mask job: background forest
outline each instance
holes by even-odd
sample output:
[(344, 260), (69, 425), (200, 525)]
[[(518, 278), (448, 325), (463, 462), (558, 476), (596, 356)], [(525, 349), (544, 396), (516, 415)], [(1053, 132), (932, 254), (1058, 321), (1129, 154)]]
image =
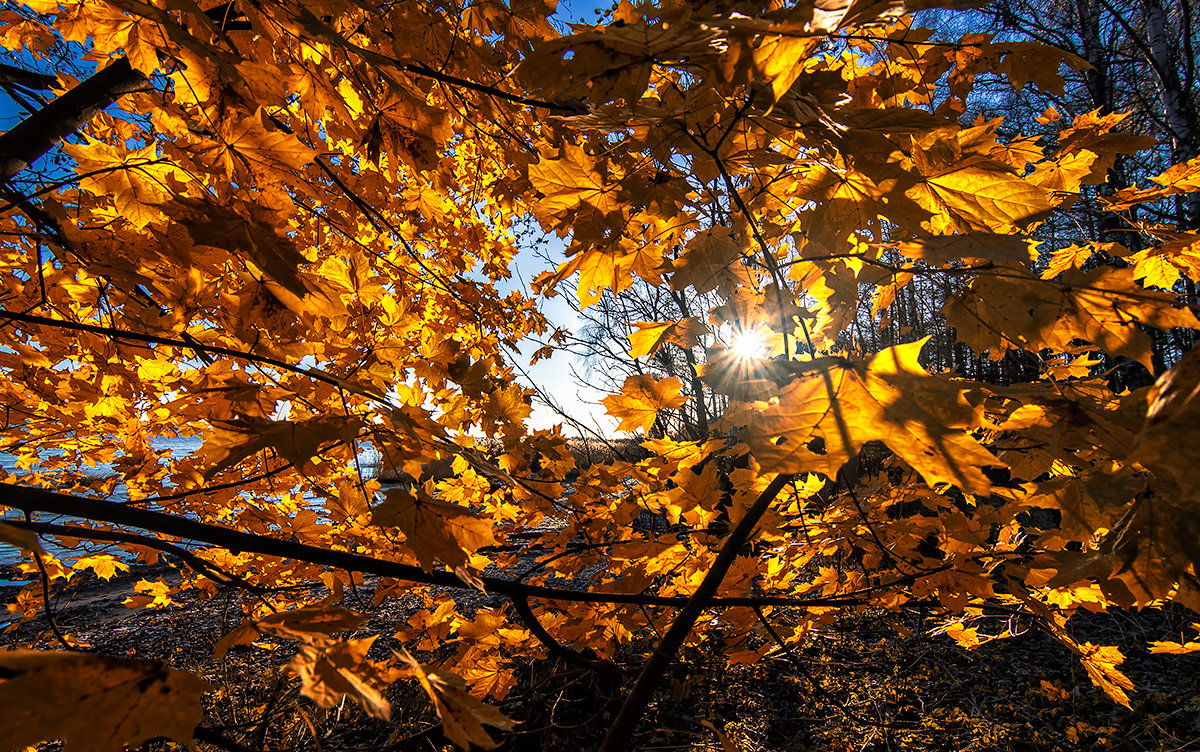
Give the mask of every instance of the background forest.
[[(623, 3), (570, 26), (546, 1), (30, 0), (0, 9), (1, 83), (20, 119), (0, 137), (0, 402), (4, 408), (0, 541), (14, 551), (0, 664), (0, 748), (63, 742), (68, 750), (198, 745), (229, 750), (479, 748), (603, 749), (1186, 748), (1200, 738), (1196, 664), (1200, 545), (1200, 357), (1194, 352), (1200, 201), (1196, 20), (1188, 1), (938, 3), (855, 0)], [(530, 368), (572, 356), (618, 428), (600, 431), (560, 397), (568, 374)], [(560, 425), (533, 427), (534, 403), (560, 407)], [(542, 270), (527, 288), (513, 276), (537, 257)], [(546, 315), (565, 300), (576, 325)]]

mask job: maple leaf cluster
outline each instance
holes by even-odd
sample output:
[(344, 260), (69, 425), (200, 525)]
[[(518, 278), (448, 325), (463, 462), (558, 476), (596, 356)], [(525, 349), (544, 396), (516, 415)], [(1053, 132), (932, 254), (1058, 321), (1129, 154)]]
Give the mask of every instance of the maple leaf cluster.
[[(49, 106), (0, 138), (4, 187), (0, 378), (5, 450), (17, 458), (0, 506), (27, 514), (0, 522), (0, 542), (27, 550), (23, 571), (61, 585), (86, 568), (108, 579), (130, 559), (86, 554), (64, 563), (42, 550), (35, 536), (114, 543), (145, 562), (169, 553), (187, 566), (179, 587), (210, 597), (226, 589), (271, 594), (271, 613), (251, 609), (217, 652), (269, 636), (298, 644), (291, 668), (307, 697), (326, 708), (349, 696), (375, 718), (388, 718), (387, 684), (408, 679), (424, 687), (455, 744), (488, 747), (512, 722), (481, 700), (506, 698), (521, 662), (545, 656), (607, 671), (635, 638), (664, 634), (614, 724), (606, 749), (623, 747), (665, 664), (682, 646), (719, 636), (730, 662), (755, 662), (774, 646), (771, 608), (806, 606), (797, 637), (846, 608), (930, 606), (965, 648), (1009, 636), (1013, 620), (988, 618), (988, 607), (1025, 614), (1079, 657), (1094, 683), (1122, 705), (1130, 702), (1118, 648), (1076, 642), (1067, 626), (1076, 611), (1175, 604), (1200, 612), (1200, 487), (1194, 474), (1200, 365), (1192, 353), (1170, 366), (1154, 356), (1155, 332), (1198, 327), (1194, 304), (1176, 293), (1200, 270), (1197, 228), (1159, 227), (1137, 252), (1096, 238), (1054, 248), (1037, 231), (1103, 178), (1115, 159), (1152, 146), (1111, 114), (1084, 113), (1049, 136), (1010, 134), (1001, 119), (965, 121), (974, 80), (987, 73), (1054, 92), (1072, 55), (977, 35), (941, 44), (904, 15), (934, 3), (804, 0), (791, 4), (619, 4), (610, 24), (555, 28), (552, 3), (179, 2), (27, 0), (3, 14), (1, 43), (42, 63), (64, 46), (96, 72), (84, 82), (59, 74), (60, 99), (92, 97), (80, 124)], [(0, 659), (0, 692), (25, 720), (0, 741), (12, 747), (64, 735), (72, 748), (114, 749), (160, 735), (187, 742), (198, 719), (202, 681), (155, 663), (15, 651)], [(604, 463), (584, 463), (563, 430), (528, 427), (536, 388), (519, 379), (521, 346), (565, 342), (538, 308), (543, 297), (568, 293), (584, 308), (642, 289), (657, 289), (680, 315), (629, 322), (627, 358), (642, 367), (602, 403), (641, 451)], [(1025, 358), (1034, 372), (1020, 384), (973, 381), (931, 365), (926, 337), (868, 349), (855, 327), (888, 319), (901, 295), (934, 296), (930, 318), (980, 359)], [(371, 652), (375, 637), (337, 638), (363, 622), (335, 600), (364, 574), (376, 575), (375, 602), (416, 597), (423, 608), (395, 633), (412, 651)], [(1102, 210), (1118, 215), (1200, 189), (1200, 159), (1110, 196)], [(535, 280), (536, 297), (507, 291), (517, 255), (534, 234), (557, 237), (565, 258)], [(94, 705), (88, 725), (119, 714), (119, 728), (54, 727), (36, 694)], [(44, 187), (20, 182), (48, 132), (74, 174)], [(1099, 366), (1103, 356), (1141, 363), (1159, 377), (1151, 390), (1113, 392)], [(178, 589), (164, 581), (139, 583), (130, 607), (169, 608)], [(462, 613), (446, 589), (484, 589), (509, 603)], [(771, 357), (739, 354), (728, 343), (745, 330), (768, 334)], [(401, 484), (385, 487), (361, 466), (368, 448)], [(11, 607), (20, 624), (37, 614), (36, 582)], [(650, 361), (683, 352), (687, 371), (659, 378)], [(687, 436), (660, 428), (670, 414), (690, 418)], [(198, 441), (196, 452), (174, 452), (162, 439)], [(108, 465), (117, 477), (98, 481), (80, 470)], [(303, 584), (322, 584), (332, 598), (315, 602)], [(1159, 652), (1187, 652), (1196, 643), (1161, 643)], [(634, 524), (646, 512), (665, 525)]]

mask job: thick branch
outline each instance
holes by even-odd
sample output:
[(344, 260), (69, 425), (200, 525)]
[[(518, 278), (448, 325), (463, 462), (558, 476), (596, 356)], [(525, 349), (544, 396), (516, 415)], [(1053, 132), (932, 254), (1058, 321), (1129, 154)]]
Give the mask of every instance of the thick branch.
[[(277, 557), (416, 583), (459, 589), (470, 588), (452, 572), (440, 571), (427, 572), (416, 566), (238, 531), (121, 503), (77, 497), (6, 483), (0, 483), (0, 505), (24, 511), (66, 515), (97, 521), (133, 527), (221, 547), (234, 552), (245, 552)], [(527, 584), (492, 576), (481, 576), (486, 590), (511, 598), (530, 598), (574, 602), (676, 607), (684, 606), (696, 597), (578, 591)], [(710, 607), (765, 606), (832, 606), (862, 603), (859, 593), (839, 597), (807, 598), (768, 597), (725, 597), (705, 599)], [(141, 503), (153, 504), (154, 499), (144, 499)]]
[(183, 547), (149, 536), (110, 530), (101, 530), (71, 525), (10, 520), (7, 524), (29, 530), (40, 535), (53, 535), (86, 540), (109, 541), (147, 547), (163, 552), (178, 559), (192, 570), (223, 585), (233, 585), (255, 593), (266, 593), (270, 589), (257, 586), (236, 575), (225, 572)]
[(793, 477), (789, 474), (780, 474), (775, 477), (738, 523), (697, 589), (678, 613), (650, 659), (645, 665), (634, 687), (626, 698), (601, 747), (599, 752), (617, 752), (627, 749), (633, 733), (654, 691), (702, 612), (712, 604), (713, 597), (744, 544), (748, 541), (763, 514), (780, 491)]
[(17, 67), (5, 64), (0, 64), (0, 82), (15, 84), (31, 89), (49, 89), (57, 83), (57, 78), (51, 75), (30, 71)]
[(149, 82), (141, 72), (134, 70), (126, 58), (119, 58), (14, 127), (0, 137), (0, 182), (9, 180), (65, 138), (81, 128), (103, 109), (125, 94), (145, 89)]

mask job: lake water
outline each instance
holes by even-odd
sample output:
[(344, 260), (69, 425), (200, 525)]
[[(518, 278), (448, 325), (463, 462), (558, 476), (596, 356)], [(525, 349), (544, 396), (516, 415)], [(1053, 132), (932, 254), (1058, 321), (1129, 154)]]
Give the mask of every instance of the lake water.
[[(110, 544), (94, 543), (83, 543), (79, 549), (66, 550), (57, 545), (51, 540), (43, 540), (42, 545), (47, 552), (59, 558), (73, 558), (91, 552), (107, 552), (127, 560), (133, 558), (125, 552)], [(201, 444), (201, 439), (159, 438), (151, 442), (156, 449), (171, 449), (174, 456), (185, 456), (197, 450)], [(24, 558), (20, 549), (0, 542), (0, 566), (6, 569)], [(0, 466), (19, 483), (19, 476), (24, 472), (17, 467), (15, 455), (0, 453)], [(79, 521), (75, 518), (58, 515), (34, 515), (38, 521), (68, 524)], [(101, 464), (87, 470), (89, 474), (102, 478), (107, 477), (115, 472), (111, 465)], [(369, 451), (360, 455), (359, 459), (364, 468), (378, 464), (379, 459), (376, 453)], [(124, 483), (118, 483), (109, 499), (120, 502), (127, 498)], [(24, 520), (23, 514), (15, 510), (2, 510), (0, 514), (0, 519)], [(3, 579), (0, 574), (0, 586), (21, 583)]]

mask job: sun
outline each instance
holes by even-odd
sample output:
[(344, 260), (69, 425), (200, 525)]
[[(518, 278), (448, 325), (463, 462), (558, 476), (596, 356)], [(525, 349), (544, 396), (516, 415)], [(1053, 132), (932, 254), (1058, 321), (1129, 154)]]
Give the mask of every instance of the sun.
[(767, 356), (769, 349), (769, 345), (767, 333), (761, 329), (748, 329), (735, 332), (731, 340), (730, 349), (736, 358), (740, 360), (754, 360), (761, 359)]

